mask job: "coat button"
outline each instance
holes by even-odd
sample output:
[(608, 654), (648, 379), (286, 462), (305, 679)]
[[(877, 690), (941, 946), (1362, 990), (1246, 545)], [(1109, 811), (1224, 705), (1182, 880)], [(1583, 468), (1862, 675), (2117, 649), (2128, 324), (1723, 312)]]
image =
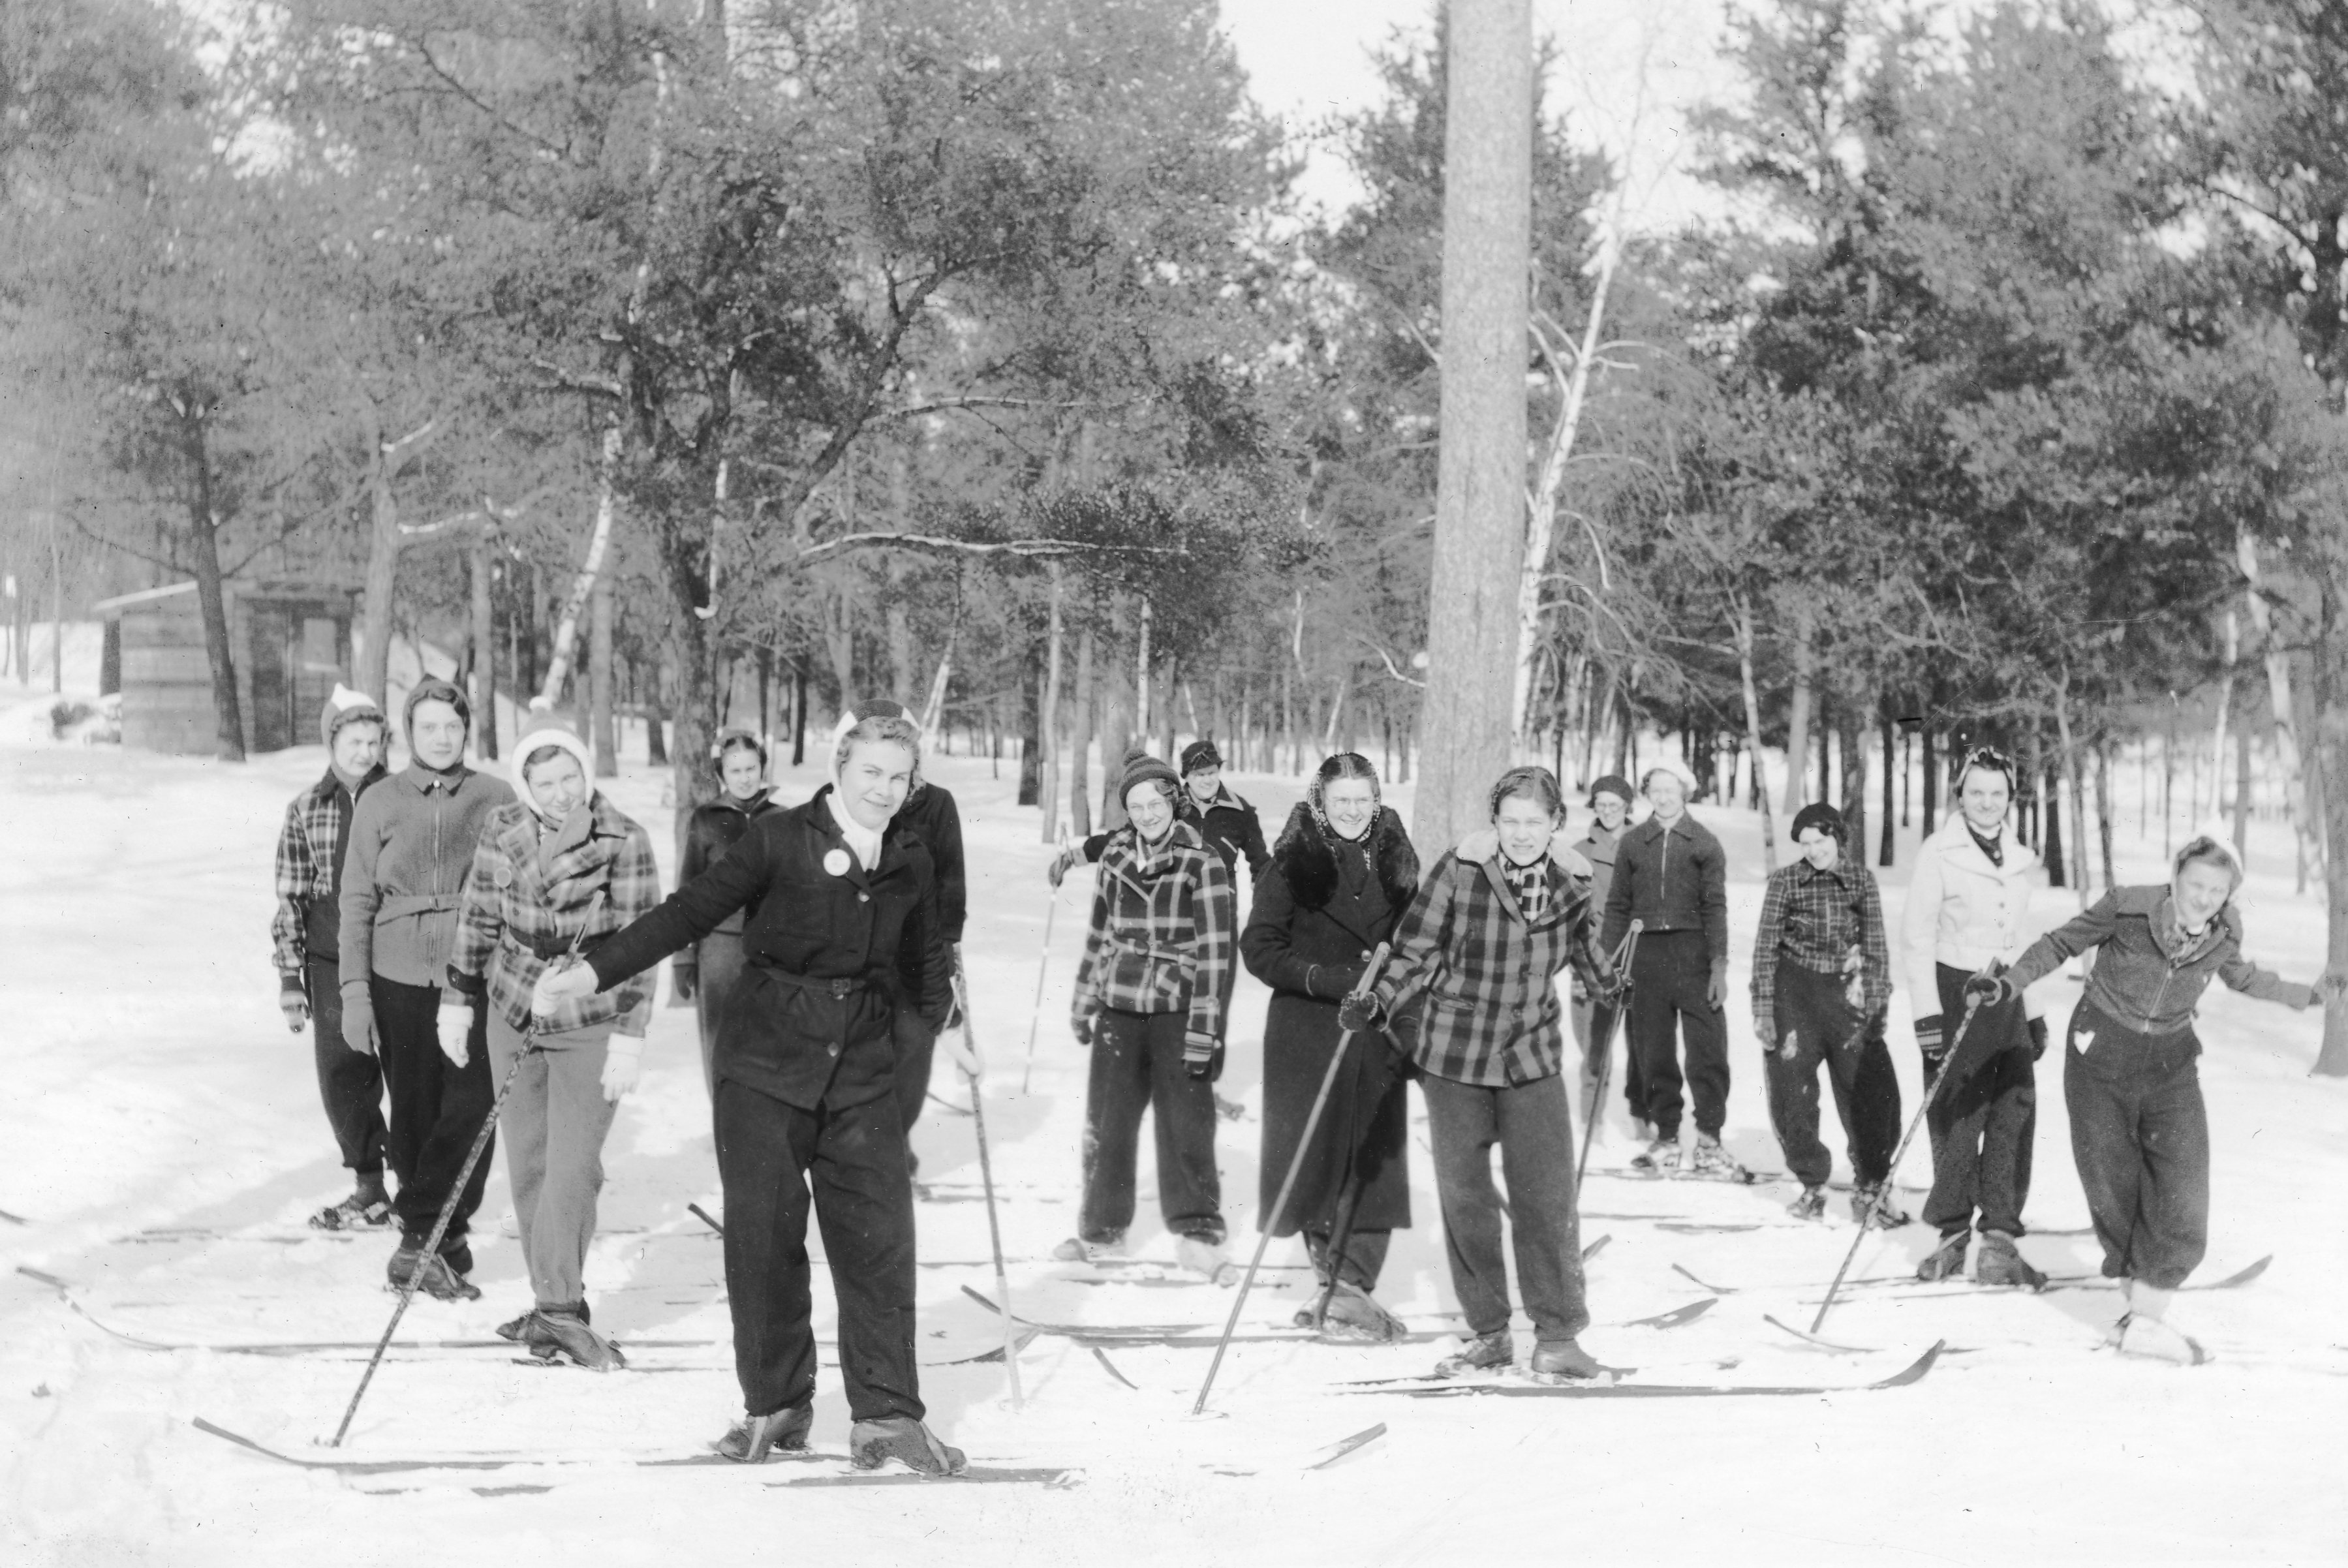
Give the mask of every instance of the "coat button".
[(836, 1057), (839, 1056), (841, 1048), (839, 1044), (835, 1043), (827, 1047), (828, 1054), (831, 1057)]
[(1375, 955), (1372, 950), (1365, 949), (1360, 952), (1359, 956), (1360, 961), (1366, 963)]
[(870, 903), (870, 898), (869, 893), (859, 892), (859, 903)]

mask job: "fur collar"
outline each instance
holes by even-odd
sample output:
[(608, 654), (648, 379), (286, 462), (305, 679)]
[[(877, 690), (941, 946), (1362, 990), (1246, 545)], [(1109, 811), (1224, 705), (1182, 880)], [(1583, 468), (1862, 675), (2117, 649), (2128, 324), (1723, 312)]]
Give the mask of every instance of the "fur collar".
[[(1307, 804), (1300, 801), (1292, 810), (1273, 850), (1273, 860), (1298, 906), (1309, 909), (1324, 908), (1340, 885), (1336, 857), (1341, 841), (1333, 840), (1313, 819)], [(1420, 875), (1419, 860), (1397, 813), (1391, 808), (1381, 807), (1369, 832), (1371, 858), (1382, 890), (1394, 911), (1400, 912), (1416, 893)], [(1342, 845), (1350, 853), (1354, 845)]]

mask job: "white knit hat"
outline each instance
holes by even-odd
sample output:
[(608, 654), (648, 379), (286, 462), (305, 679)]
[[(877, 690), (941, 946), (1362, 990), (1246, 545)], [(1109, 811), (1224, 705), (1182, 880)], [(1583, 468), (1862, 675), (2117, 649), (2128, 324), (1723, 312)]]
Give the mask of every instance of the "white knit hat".
[(1688, 795), (1692, 799), (1697, 790), (1698, 785), (1694, 775), (1684, 764), (1666, 754), (1651, 762), (1642, 766), (1639, 775), (1640, 789), (1643, 792), (1650, 779), (1657, 772), (1666, 773), (1681, 780)]
[(534, 752), (550, 746), (565, 750), (577, 759), (592, 794), (594, 769), (592, 753), (581, 736), (574, 719), (553, 710), (533, 710), (528, 714), (523, 733), (511, 749), (510, 769), (511, 782), (523, 799), (530, 799), (529, 783), (525, 776), (525, 762)]
[(2241, 853), (2231, 839), (2227, 825), (2213, 819), (2198, 828), (2193, 837), (2179, 849), (2172, 863), (2172, 875), (2182, 871), (2187, 856), (2204, 847), (2213, 848), (2230, 863), (2235, 886), (2238, 890), (2246, 877), (2246, 869)]

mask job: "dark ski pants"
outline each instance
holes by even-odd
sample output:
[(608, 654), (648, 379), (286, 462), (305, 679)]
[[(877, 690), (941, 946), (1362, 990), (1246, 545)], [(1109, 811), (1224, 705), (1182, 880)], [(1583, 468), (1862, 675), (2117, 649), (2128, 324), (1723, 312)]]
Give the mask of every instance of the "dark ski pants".
[[(386, 1154), (399, 1182), (394, 1206), (406, 1244), (419, 1247), (427, 1240), (473, 1142), (494, 1102), (485, 1007), (474, 1006), (467, 1065), (458, 1069), (442, 1054), (436, 1031), (441, 990), (387, 980), (377, 974), (370, 981), (381, 1066), (390, 1099)], [(459, 1274), (470, 1271), (469, 1219), (478, 1209), (495, 1154), (494, 1132), (454, 1204), (440, 1252)]]
[(305, 965), (315, 1068), (324, 1108), (339, 1149), (342, 1164), (361, 1177), (381, 1178), (386, 1165), (386, 1124), (383, 1112), (384, 1079), (380, 1058), (350, 1049), (343, 1038), (338, 966), (335, 961), (311, 961)]
[(908, 1142), (907, 1163), (909, 1174), (918, 1168), (918, 1160), (910, 1150), (910, 1135), (927, 1104), (937, 1036), (913, 1006), (896, 1007), (891, 1026), (895, 1054), (894, 1097)]
[[(1354, 1228), (1349, 1232), (1337, 1263), (1338, 1278), (1366, 1292), (1375, 1290), (1390, 1247), (1391, 1231)], [(1317, 1281), (1325, 1284), (1329, 1278), (1330, 1248), (1334, 1239), (1333, 1230), (1306, 1227), (1303, 1233)]]
[(847, 1108), (800, 1109), (729, 1079), (720, 1079), (715, 1110), (716, 1152), (725, 1202), (724, 1256), (737, 1372), (747, 1414), (760, 1416), (807, 1404), (813, 1397), (819, 1357), (811, 1323), (810, 1266), (806, 1240), (810, 1206), (819, 1227), (838, 1303), (840, 1365), (852, 1419), (923, 1418), (914, 1353), (916, 1276), (912, 1199), (897, 1105), (887, 1093)]
[[(1616, 1010), (1588, 997), (1577, 997), (1570, 1001), (1569, 1016), (1575, 1041), (1580, 1052), (1578, 1113), (1583, 1124), (1589, 1124), (1591, 1107), (1604, 1082), (1612, 1082), (1616, 1075), (1607, 1070), (1607, 1057), (1617, 1048), (1612, 1037), (1616, 1024)], [(1643, 1119), (1646, 1117), (1643, 1082), (1636, 1071), (1634, 1057), (1621, 1075), (1622, 1091), (1632, 1116)]]
[[(1819, 1109), (1818, 1068), (1827, 1069), (1855, 1180), (1860, 1186), (1883, 1182), (1901, 1130), (1900, 1093), (1879, 1014), (1863, 1020), (1848, 1001), (1841, 976), (1823, 975), (1781, 957), (1775, 978), (1776, 1041), (1764, 1041), (1770, 1119), (1791, 1173), (1806, 1186), (1824, 1186), (1831, 1172), (1831, 1155), (1818, 1138)], [(1796, 1044), (1790, 1056), (1784, 1047), (1789, 1031)]]
[(747, 965), (740, 934), (719, 931), (704, 937), (697, 945), (695, 997), (701, 1063), (704, 1070), (705, 1085), (714, 1103), (716, 1096), (715, 1048), (725, 1010), (740, 981)]
[(1725, 1123), (1730, 1076), (1725, 1014), (1705, 1000), (1711, 969), (1708, 940), (1698, 931), (1643, 934), (1633, 954), (1629, 1023), (1632, 1055), (1643, 1092), (1643, 1116), (1665, 1140), (1677, 1138), (1683, 1113), (1683, 1072), (1678, 1046), (1684, 1040), (1684, 1080), (1698, 1131), (1717, 1138)]
[(1575, 1338), (1589, 1324), (1579, 1234), (1570, 1102), (1562, 1073), (1523, 1084), (1493, 1088), (1422, 1075), (1451, 1279), (1471, 1336), (1491, 1335), (1509, 1326), (1510, 1308), (1502, 1241), (1504, 1212), (1492, 1180), (1491, 1150), (1498, 1144), (1509, 1198), (1508, 1213), (1524, 1307), (1543, 1344)]
[(1109, 1008), (1097, 1016), (1091, 1056), (1083, 1150), (1084, 1190), (1078, 1236), (1087, 1242), (1112, 1242), (1123, 1236), (1135, 1216), (1139, 1125), (1145, 1109), (1153, 1112), (1161, 1219), (1170, 1233), (1220, 1243), (1227, 1232), (1220, 1209), (1220, 1175), (1215, 1160), (1216, 1114), (1210, 1080), (1189, 1076), (1182, 1053), (1188, 1012), (1138, 1014)]
[[(2034, 1062), (2024, 1005), (2019, 997), (1976, 1011), (1959, 1052), (1951, 1055), (1946, 1070), (1952, 1078), (1931, 1105), (1926, 1120), (1932, 1145), (1934, 1177), (1921, 1217), (1946, 1235), (1963, 1231), (1978, 1220), (1977, 1229), (2019, 1236), (2032, 1175), (2035, 1126)], [(1971, 972), (1941, 964), (1936, 974), (1946, 1037), (1952, 1044), (1964, 1017), (1963, 986)]]
[(2206, 1254), (2209, 1209), (2209, 1134), (2198, 1071), (2199, 1042), (2191, 1028), (2161, 1037), (2128, 1029), (2083, 1002), (2071, 1017), (2064, 1081), (2074, 1156), (2104, 1257), (2100, 1272), (2107, 1277), (2137, 1279), (2161, 1290), (2179, 1287)]

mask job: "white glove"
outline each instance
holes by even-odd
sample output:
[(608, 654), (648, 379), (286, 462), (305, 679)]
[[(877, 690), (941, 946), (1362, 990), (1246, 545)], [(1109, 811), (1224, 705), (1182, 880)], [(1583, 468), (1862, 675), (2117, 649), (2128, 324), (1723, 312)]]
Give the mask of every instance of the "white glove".
[(602, 1093), (607, 1101), (615, 1104), (636, 1086), (639, 1080), (644, 1040), (639, 1037), (613, 1035), (607, 1041), (607, 1056), (601, 1079)]
[(596, 973), (591, 965), (582, 963), (549, 966), (541, 975), (533, 990), (531, 1006), (533, 1014), (541, 1018), (551, 1016), (564, 1002), (594, 995), (597, 986)]
[(973, 1080), (983, 1076), (983, 1065), (976, 1052), (973, 1038), (964, 1027), (951, 1027), (941, 1031), (940, 1039), (958, 1068)]
[(438, 1013), (438, 1031), (439, 1046), (445, 1057), (458, 1068), (465, 1068), (469, 1059), (469, 1038), (475, 1011), (469, 1002), (444, 1001)]

